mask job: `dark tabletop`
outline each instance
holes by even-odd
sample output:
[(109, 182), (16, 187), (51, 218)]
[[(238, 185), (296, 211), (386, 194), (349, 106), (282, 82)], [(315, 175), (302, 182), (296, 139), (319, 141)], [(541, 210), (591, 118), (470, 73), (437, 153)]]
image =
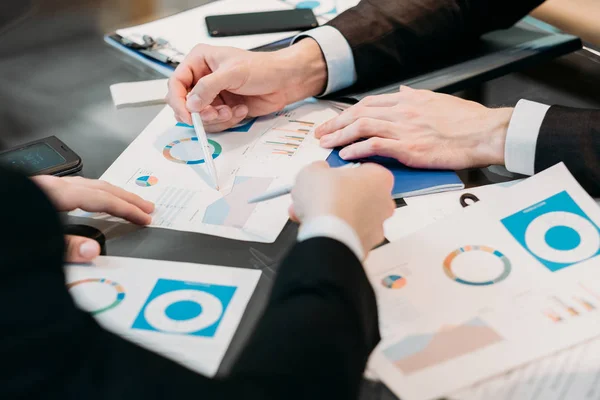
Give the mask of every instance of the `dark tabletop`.
[[(8, 32), (0, 30), (0, 149), (8, 148), (33, 140), (55, 135), (69, 145), (84, 161), (84, 176), (98, 178), (162, 108), (151, 107), (118, 111), (113, 107), (108, 87), (114, 83), (158, 78), (162, 77), (103, 44), (102, 35), (107, 30), (131, 23), (107, 14), (107, 8), (82, 5), (63, 9), (59, 12), (49, 12), (43, 9), (14, 25)], [(263, 244), (234, 241), (200, 234), (153, 228), (140, 229), (126, 225), (101, 225), (99, 221), (82, 220), (102, 228), (107, 237), (107, 252), (112, 255), (203, 263), (261, 269), (263, 276), (221, 367), (220, 373), (226, 372), (247, 337), (263, 306), (278, 263), (295, 241), (297, 227), (289, 222), (274, 244)], [(582, 50), (541, 66), (500, 78), (458, 95), (479, 99), (487, 106), (513, 106), (521, 98), (547, 103), (579, 107), (600, 108), (600, 58)], [(468, 186), (501, 181), (508, 179), (487, 170), (460, 171), (461, 177)], [(391, 399), (395, 397), (382, 385), (365, 381), (363, 399)], [(189, 7), (189, 2), (173, 0), (174, 7)], [(83, 222), (70, 217), (71, 222)], [(153, 12), (172, 11), (160, 9)]]

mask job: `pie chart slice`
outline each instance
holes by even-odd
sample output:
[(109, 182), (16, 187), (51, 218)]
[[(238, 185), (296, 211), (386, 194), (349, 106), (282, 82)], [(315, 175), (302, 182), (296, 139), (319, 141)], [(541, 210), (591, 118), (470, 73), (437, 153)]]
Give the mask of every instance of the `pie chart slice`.
[(148, 187), (156, 185), (158, 182), (158, 178), (155, 176), (149, 175), (145, 175), (147, 176), (141, 176), (135, 180), (136, 185), (143, 187)]
[(399, 289), (403, 288), (406, 284), (407, 282), (406, 278), (403, 277), (399, 275), (389, 275), (382, 279), (382, 285), (387, 288), (392, 289)]

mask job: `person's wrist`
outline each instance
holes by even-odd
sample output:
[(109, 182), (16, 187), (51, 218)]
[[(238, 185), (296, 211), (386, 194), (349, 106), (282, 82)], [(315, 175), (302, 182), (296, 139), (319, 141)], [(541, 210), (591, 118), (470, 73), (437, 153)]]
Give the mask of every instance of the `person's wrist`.
[(488, 109), (488, 113), (486, 119), (487, 123), (482, 125), (486, 126), (482, 133), (482, 137), (481, 142), (476, 151), (478, 152), (477, 156), (478, 164), (483, 165), (504, 165), (505, 161), (504, 158), (506, 138), (508, 129), (514, 108), (498, 108), (496, 109)]
[(308, 97), (316, 96), (324, 91), (327, 84), (327, 65), (319, 45), (316, 41), (310, 38), (306, 38), (287, 48), (280, 50), (275, 53), (275, 61), (280, 68), (279, 78), (283, 87), (286, 87), (287, 102), (292, 103)]

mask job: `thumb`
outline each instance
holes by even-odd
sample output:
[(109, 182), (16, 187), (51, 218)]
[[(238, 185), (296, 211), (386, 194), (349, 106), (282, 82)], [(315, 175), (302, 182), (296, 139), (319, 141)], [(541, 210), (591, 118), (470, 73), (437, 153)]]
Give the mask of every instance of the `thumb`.
[(415, 90), (410, 87), (405, 85), (401, 85), (399, 88), (399, 92), (404, 92), (413, 91)]
[(95, 240), (79, 236), (65, 235), (66, 249), (66, 253), (65, 258), (67, 262), (74, 263), (85, 263), (93, 261), (96, 257), (100, 255), (100, 245)]
[(216, 71), (201, 78), (197, 83), (190, 93), (187, 102), (187, 107), (190, 112), (199, 112), (212, 103), (222, 91), (229, 91), (241, 87), (246, 79), (244, 69), (237, 67), (220, 71)]
[(288, 213), (291, 220), (296, 223), (300, 223), (300, 221), (294, 210), (294, 206), (293, 204), (289, 206)]

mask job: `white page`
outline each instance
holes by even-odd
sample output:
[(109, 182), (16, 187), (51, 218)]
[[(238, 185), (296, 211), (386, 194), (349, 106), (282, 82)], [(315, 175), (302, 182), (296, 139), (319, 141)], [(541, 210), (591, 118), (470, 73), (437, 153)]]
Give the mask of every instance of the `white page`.
[(428, 400), (446, 395), (485, 379), (600, 335), (600, 232), (600, 209), (561, 164), (503, 191), (500, 196), (471, 206), (414, 234), (372, 252), (366, 263), (366, 271), (376, 290), (383, 341), (373, 355), (369, 364), (380, 378), (396, 395), (406, 400)]
[(470, 388), (459, 392), (451, 396), (452, 399), (461, 400), (485, 400), (492, 399), (515, 400), (551, 400), (596, 399), (600, 394), (600, 388), (597, 384), (600, 380), (600, 340), (596, 339), (573, 348), (545, 358), (512, 371), (506, 374), (480, 383)]
[(154, 38), (161, 38), (167, 40), (171, 46), (183, 54), (187, 54), (198, 44), (208, 44), (216, 46), (227, 46), (245, 49), (251, 49), (295, 36), (298, 32), (286, 32), (226, 37), (209, 37), (205, 20), (205, 16), (255, 12), (285, 10), (293, 7), (283, 1), (275, 0), (220, 0), (169, 17), (138, 26), (116, 30), (116, 33), (133, 41), (139, 41), (143, 35), (148, 35)]
[(512, 185), (519, 181), (487, 185), (463, 190), (412, 197), (405, 198), (406, 206), (398, 208), (394, 211), (394, 215), (384, 222), (384, 230), (385, 236), (388, 241), (392, 242), (416, 232), (435, 222), (443, 219), (451, 215), (456, 212), (460, 212), (463, 208), (460, 203), (460, 198), (463, 194), (468, 193), (473, 194), (483, 201), (489, 198), (493, 198), (500, 191), (504, 188)]
[[(155, 203), (152, 227), (204, 233), (232, 239), (270, 243), (274, 242), (288, 220), (288, 208), (291, 203), (289, 195), (256, 204), (248, 204), (247, 200), (290, 181), (305, 166), (315, 161), (326, 159), (331, 150), (323, 149), (314, 135), (314, 129), (323, 122), (339, 114), (326, 103), (310, 100), (290, 106), (278, 113), (253, 120), (235, 131), (208, 135), (221, 189), (216, 192), (204, 165), (202, 148), (196, 140), (193, 127), (177, 126), (171, 109), (166, 107), (117, 159), (100, 178)], [(119, 220), (109, 216), (75, 211), (71, 215), (114, 220)]]
[(209, 377), (216, 373), (262, 273), (256, 270), (164, 261), (114, 257), (100, 257), (91, 265), (67, 265), (65, 269), (69, 291), (81, 308), (91, 312), (101, 325), (114, 333)]
[(121, 109), (131, 107), (140, 107), (152, 105), (165, 104), (165, 99), (168, 92), (168, 79), (160, 79), (158, 80), (131, 82), (115, 84), (110, 86), (111, 95), (113, 102), (117, 109)]

